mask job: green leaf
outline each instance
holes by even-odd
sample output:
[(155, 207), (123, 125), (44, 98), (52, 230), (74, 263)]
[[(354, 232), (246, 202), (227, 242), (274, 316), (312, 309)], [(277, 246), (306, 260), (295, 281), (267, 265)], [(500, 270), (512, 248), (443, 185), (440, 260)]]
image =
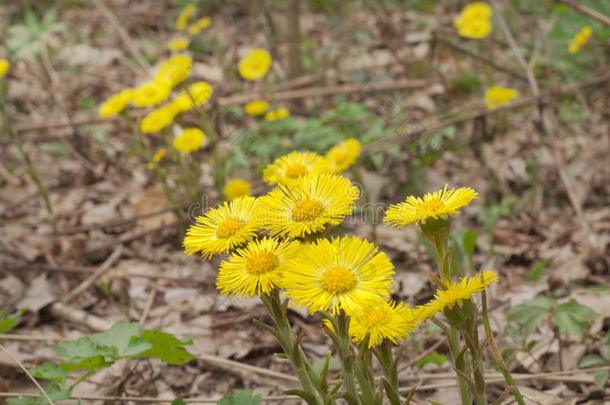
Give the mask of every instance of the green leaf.
[(186, 403), (183, 399), (179, 397), (179, 398), (174, 399), (171, 403), (171, 405), (186, 405)]
[(252, 391), (248, 389), (244, 389), (230, 395), (226, 395), (217, 402), (217, 405), (259, 405), (262, 400), (261, 394), (253, 395)]
[(469, 229), (464, 233), (463, 238), (463, 245), (464, 251), (467, 255), (471, 256), (474, 252), (476, 245), (477, 239), (477, 235), (475, 231), (471, 229)]
[(416, 366), (420, 369), (425, 365), (431, 363), (436, 364), (440, 366), (444, 364), (446, 362), (447, 358), (447, 357), (435, 351), (434, 350), (431, 354), (419, 360), (416, 364)]
[(383, 163), (384, 158), (384, 154), (380, 152), (376, 152), (378, 153), (371, 154), (369, 157), (377, 169), (381, 167)]
[(102, 355), (96, 355), (88, 358), (74, 357), (69, 361), (61, 363), (61, 367), (67, 371), (80, 370), (86, 370), (95, 371), (109, 366), (113, 364), (114, 360), (110, 361), (106, 361), (106, 358)]
[(607, 344), (602, 346), (599, 349), (601, 355), (606, 361), (606, 362), (610, 363), (610, 345)]
[(538, 327), (547, 313), (553, 308), (554, 301), (542, 296), (539, 296), (529, 301), (514, 307), (508, 312), (507, 318), (511, 321), (515, 321), (524, 326), (525, 328), (525, 337), (531, 335)]
[[(72, 392), (71, 388), (62, 389), (57, 383), (53, 382), (48, 386), (44, 388), (45, 391), (49, 397), (53, 402), (65, 400), (70, 398)], [(14, 398), (7, 398), (6, 402), (10, 405), (40, 405), (49, 404), (48, 400), (42, 395), (37, 397), (29, 396), (22, 396)]]
[(67, 373), (65, 369), (50, 362), (46, 362), (43, 364), (35, 367), (29, 370), (33, 377), (55, 381), (62, 384), (64, 383), (67, 377)]
[(141, 338), (152, 345), (151, 348), (138, 354), (137, 357), (156, 357), (168, 363), (176, 365), (180, 365), (190, 360), (195, 359), (195, 356), (184, 349), (183, 346), (192, 344), (192, 340), (188, 339), (181, 340), (170, 334), (156, 330), (148, 330), (141, 333)]
[(13, 329), (17, 325), (17, 321), (20, 316), (25, 312), (25, 308), (21, 308), (16, 312), (7, 316), (4, 316), (8, 310), (7, 308), (2, 308), (4, 309), (0, 309), (0, 334), (5, 333)]
[[(322, 357), (321, 357), (317, 359), (316, 359), (312, 365), (312, 367), (317, 374), (320, 374), (325, 364), (326, 358)], [(329, 363), (328, 370), (340, 370), (341, 368), (341, 362), (334, 356), (330, 358)]]
[(602, 357), (595, 355), (587, 355), (582, 358), (578, 364), (579, 368), (594, 367), (603, 366), (607, 363), (606, 362)]
[(597, 317), (597, 313), (588, 307), (578, 303), (575, 299), (570, 300), (570, 301), (560, 305), (555, 308), (555, 321), (561, 333), (562, 332), (566, 332), (574, 336), (581, 337), (583, 329), (587, 328), (594, 322)]
[(594, 374), (594, 384), (599, 388), (604, 388), (606, 384), (610, 375), (608, 370), (601, 370), (603, 371), (599, 371)]
[(119, 323), (102, 333), (97, 333), (93, 335), (92, 340), (97, 346), (104, 346), (115, 349), (120, 356), (123, 356), (130, 344), (131, 340), (137, 336), (141, 328), (140, 324), (136, 322), (132, 323)]
[(61, 357), (72, 358), (88, 358), (100, 355), (100, 353), (91, 339), (87, 337), (83, 337), (73, 341), (59, 343), (54, 346), (54, 349), (57, 355)]
[(528, 281), (533, 281), (537, 280), (540, 276), (543, 270), (548, 266), (549, 262), (548, 260), (541, 260), (536, 263), (532, 268), (526, 277), (527, 282)]

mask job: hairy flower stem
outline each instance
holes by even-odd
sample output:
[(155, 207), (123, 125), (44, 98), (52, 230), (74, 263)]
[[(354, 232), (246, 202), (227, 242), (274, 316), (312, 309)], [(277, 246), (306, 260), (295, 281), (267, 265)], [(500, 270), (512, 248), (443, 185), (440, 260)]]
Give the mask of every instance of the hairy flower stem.
[(20, 138), (12, 124), (12, 121), (6, 105), (5, 104), (5, 92), (4, 85), (0, 84), (1, 87), (0, 92), (0, 106), (4, 123), (4, 128), (9, 135), (13, 144), (17, 147), (22, 158), (25, 163), (30, 176), (36, 185), (45, 205), (46, 209), (49, 214), (50, 223), (53, 230), (55, 233), (57, 230), (57, 226), (55, 214), (49, 198), (48, 190), (41, 180), (35, 168), (32, 163), (29, 155), (24, 148)]
[(180, 152), (176, 150), (173, 146), (172, 142), (169, 137), (167, 129), (163, 129), (161, 133), (164, 142), (166, 146), (170, 151), (174, 160), (177, 164), (180, 175), (179, 178), (184, 188), (185, 194), (190, 202), (194, 202), (200, 197), (193, 193), (194, 189), (194, 185), (190, 182), (190, 177), (188, 174), (188, 170), (185, 165)]
[(305, 394), (304, 398), (309, 405), (334, 404), (334, 401), (328, 397), (328, 393), (323, 390), (321, 384), (314, 384), (316, 377), (310, 364), (299, 343), (299, 338), (295, 335), (287, 318), (286, 308), (280, 301), (279, 292), (276, 288), (268, 295), (262, 293), (260, 297), (277, 328), (274, 334), (282, 347), (287, 357), (290, 361)]
[(397, 367), (397, 363), (401, 352), (400, 350), (395, 359), (392, 353), (392, 344), (389, 340), (384, 339), (374, 352), (380, 363), (383, 369), (385, 378), (386, 380), (384, 384), (387, 397), (389, 400), (391, 405), (401, 405), (398, 382)]
[(219, 138), (217, 133), (210, 121), (209, 117), (204, 109), (200, 106), (195, 108), (196, 112), (200, 115), (202, 128), (209, 140), (209, 147), (212, 152), (213, 162), (213, 172), (212, 174), (219, 198), (223, 195), (223, 191), (226, 180), (226, 156), (221, 153), (219, 146)]
[(349, 317), (342, 311), (331, 318), (337, 336), (336, 344), (339, 357), (342, 364), (344, 373), (343, 378), (346, 391), (345, 398), (350, 405), (366, 405), (373, 402), (363, 402), (360, 398), (356, 384), (356, 358), (351, 349), (351, 339), (349, 336)]

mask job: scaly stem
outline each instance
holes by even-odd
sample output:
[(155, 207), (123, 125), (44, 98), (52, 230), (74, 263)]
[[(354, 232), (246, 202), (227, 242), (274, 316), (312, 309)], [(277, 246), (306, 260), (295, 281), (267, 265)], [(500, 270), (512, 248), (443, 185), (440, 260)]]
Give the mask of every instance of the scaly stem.
[(385, 387), (387, 397), (392, 405), (401, 405), (398, 383), (397, 368), (397, 362), (401, 352), (394, 358), (392, 354), (392, 345), (390, 341), (386, 339), (384, 339), (381, 344), (374, 351), (383, 369), (387, 384)]
[(345, 313), (342, 310), (339, 314), (334, 315), (332, 319), (336, 334), (338, 338), (336, 342), (338, 354), (343, 367), (344, 374), (343, 376), (346, 393), (346, 399), (350, 405), (367, 405), (368, 403), (362, 403), (359, 395), (355, 381), (355, 357), (351, 350), (351, 340), (349, 336), (349, 319)]

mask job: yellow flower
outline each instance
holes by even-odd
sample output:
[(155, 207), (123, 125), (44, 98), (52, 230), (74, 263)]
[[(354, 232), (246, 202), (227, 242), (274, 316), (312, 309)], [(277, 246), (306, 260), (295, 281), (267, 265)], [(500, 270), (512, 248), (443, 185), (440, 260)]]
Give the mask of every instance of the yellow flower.
[(179, 15), (179, 16), (176, 22), (176, 29), (181, 30), (185, 28), (192, 15), (194, 14), (195, 10), (195, 6), (193, 3), (189, 3), (182, 11)]
[(140, 124), (140, 128), (141, 132), (146, 133), (151, 133), (158, 132), (170, 125), (172, 123), (175, 116), (174, 112), (166, 106), (159, 108), (152, 111), (147, 115), (143, 118)]
[(464, 20), (460, 25), (458, 32), (460, 36), (473, 39), (480, 39), (486, 37), (490, 33), (492, 29), (492, 25), (490, 21), (485, 19), (477, 19), (475, 20)]
[(360, 144), (355, 138), (350, 138), (334, 146), (326, 153), (325, 157), (329, 165), (329, 169), (331, 173), (340, 173), (348, 169), (356, 160), (359, 154), (360, 148)]
[(568, 48), (569, 53), (574, 54), (578, 52), (580, 48), (580, 44), (579, 46), (577, 43), (571, 42)]
[(178, 51), (186, 49), (189, 46), (190, 42), (188, 38), (182, 37), (180, 37), (169, 41), (167, 45), (168, 49), (172, 51)]
[(280, 109), (270, 111), (266, 113), (265, 118), (268, 121), (273, 121), (283, 119), (289, 116), (290, 115), (290, 111), (286, 108), (278, 108)]
[(252, 116), (258, 116), (262, 115), (266, 112), (268, 108), (268, 104), (266, 101), (262, 100), (256, 100), (258, 101), (253, 101), (249, 103), (244, 106), (244, 111), (248, 114)]
[(159, 162), (165, 157), (167, 152), (166, 149), (162, 148), (158, 150), (157, 150), (153, 157), (153, 159), (155, 162)]
[(459, 213), (458, 209), (469, 204), (471, 200), (477, 197), (478, 193), (471, 188), (467, 187), (462, 187), (456, 190), (452, 189), (448, 190), (446, 184), (444, 189), (431, 193), (426, 194), (423, 199), (413, 196), (409, 196), (406, 201), (398, 204), (391, 205), (385, 215), (384, 221), (389, 222), (392, 227), (404, 228), (411, 224), (418, 223), (425, 223), (427, 219), (440, 218), (446, 218), (447, 216)]
[(138, 107), (145, 107), (157, 105), (168, 98), (171, 92), (171, 81), (159, 78), (160, 79), (150, 80), (142, 84), (137, 88), (135, 89), (133, 99), (134, 104)]
[(202, 146), (205, 136), (205, 134), (200, 129), (196, 128), (188, 128), (183, 130), (181, 134), (174, 138), (173, 145), (175, 149), (181, 152), (193, 152), (198, 150)]
[(495, 108), (510, 101), (515, 98), (519, 97), (519, 93), (517, 90), (495, 86), (489, 88), (486, 92), (484, 96), (486, 106), (491, 109)]
[(287, 266), (283, 283), (287, 296), (291, 298), (295, 305), (307, 308), (310, 313), (330, 310), (335, 313), (342, 309), (349, 315), (355, 314), (368, 306), (387, 301), (391, 292), (392, 278), (394, 273), (392, 264), (385, 254), (381, 252), (371, 243), (356, 237), (345, 236), (331, 240), (320, 239), (313, 243), (303, 245), (295, 258)]
[(198, 106), (203, 104), (208, 101), (212, 94), (213, 90), (210, 84), (204, 81), (200, 81), (190, 85), (186, 91), (182, 91), (179, 96), (180, 102), (185, 106), (190, 105), (190, 108), (193, 108), (193, 101)]
[(281, 185), (265, 196), (260, 198), (260, 211), (258, 216), (262, 227), (270, 230), (273, 235), (285, 235), (291, 238), (303, 237), (310, 234), (320, 232), (331, 226), (337, 225), (354, 210), (354, 203), (358, 198), (358, 189), (347, 179), (339, 176), (326, 174), (308, 176), (286, 185)]
[(256, 80), (264, 76), (268, 71), (271, 65), (272, 61), (270, 54), (265, 49), (255, 49), (250, 52), (240, 60), (238, 68), (240, 74), (244, 79), (252, 81)]
[(188, 28), (188, 34), (192, 36), (196, 35), (201, 31), (206, 28), (211, 24), (211, 18), (209, 17), (204, 17), (199, 19)]
[(10, 64), (6, 59), (0, 59), (0, 77), (3, 77), (7, 72), (9, 68)]
[(294, 241), (281, 241), (277, 239), (266, 239), (250, 241), (245, 248), (238, 249), (225, 261), (221, 265), (217, 279), (217, 287), (221, 294), (242, 297), (252, 297), (267, 294), (275, 288), (281, 288), (283, 273), (287, 268), (287, 264), (298, 252), (301, 243)]
[(186, 253), (189, 255), (200, 250), (203, 258), (207, 259), (214, 255), (230, 250), (243, 244), (254, 238), (258, 229), (254, 215), (256, 198), (252, 197), (241, 197), (229, 202), (225, 202), (214, 209), (209, 210), (205, 215), (196, 218), (197, 223), (189, 228), (183, 243)]
[(461, 306), (463, 300), (468, 300), (476, 293), (483, 291), (489, 285), (498, 281), (498, 277), (496, 273), (490, 270), (486, 270), (470, 278), (464, 277), (457, 283), (451, 281), (447, 283), (447, 290), (440, 289), (436, 291), (434, 299), (425, 305), (418, 307), (417, 314), (421, 322), (444, 310), (451, 308), (455, 305)]
[(472, 20), (481, 20), (490, 19), (492, 15), (492, 9), (490, 5), (484, 2), (474, 2), (467, 5), (463, 8), (461, 12), (461, 16), (465, 21)]
[(593, 32), (592, 28), (589, 26), (585, 26), (581, 29), (580, 33), (582, 33), (587, 39), (590, 38)]
[(175, 86), (183, 82), (189, 74), (192, 62), (191, 58), (184, 55), (178, 55), (168, 59), (162, 64), (156, 75), (156, 80), (166, 80), (170, 82), (171, 86)]
[(133, 100), (134, 94), (134, 89), (126, 89), (112, 96), (103, 103), (100, 107), (98, 112), (100, 117), (106, 117), (112, 115), (118, 114)]
[(573, 54), (579, 51), (581, 47), (587, 43), (593, 32), (592, 28), (589, 26), (584, 26), (574, 37), (569, 45), (568, 50), (571, 54)]
[(295, 151), (277, 159), (273, 163), (268, 165), (264, 170), (263, 175), (263, 179), (266, 183), (271, 184), (279, 183), (280, 184), (286, 184), (309, 174), (318, 174), (328, 171), (328, 163), (325, 159), (313, 152), (297, 152)]
[(224, 187), (224, 193), (227, 200), (233, 200), (236, 198), (244, 196), (251, 196), (251, 188), (250, 184), (246, 181), (240, 178), (236, 178), (228, 182)]
[(381, 302), (368, 307), (359, 309), (351, 316), (349, 327), (349, 334), (357, 344), (368, 338), (368, 347), (371, 348), (381, 343), (383, 339), (387, 339), (396, 344), (402, 339), (406, 338), (416, 327), (418, 322), (414, 311), (402, 302), (393, 304), (388, 302)]

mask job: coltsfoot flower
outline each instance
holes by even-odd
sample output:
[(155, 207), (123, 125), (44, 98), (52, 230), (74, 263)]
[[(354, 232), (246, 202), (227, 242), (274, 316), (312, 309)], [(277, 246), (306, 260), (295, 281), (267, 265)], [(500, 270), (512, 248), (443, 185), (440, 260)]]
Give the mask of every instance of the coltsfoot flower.
[(167, 99), (171, 92), (171, 81), (161, 78), (145, 82), (135, 89), (133, 97), (133, 102), (136, 107), (145, 107), (154, 106)]
[(460, 14), (461, 15), (454, 20), (454, 25), (458, 30), (459, 35), (467, 38), (478, 39), (486, 37), (492, 31), (492, 25), (490, 19), (492, 15), (492, 9), (490, 5), (484, 2), (475, 2), (466, 5)]
[(228, 182), (224, 187), (224, 192), (226, 199), (230, 201), (243, 196), (251, 196), (251, 188), (250, 183), (240, 178), (236, 178)]
[(295, 151), (279, 158), (265, 168), (263, 174), (263, 180), (269, 184), (288, 184), (295, 180), (311, 174), (313, 175), (328, 172), (328, 162), (322, 157), (312, 152), (297, 152)]
[(156, 74), (156, 80), (165, 80), (170, 82), (171, 86), (175, 86), (183, 82), (189, 74), (192, 63), (192, 59), (184, 55), (177, 55), (171, 58), (170, 58), (163, 63)]
[(189, 228), (183, 243), (186, 253), (190, 255), (195, 252), (201, 252), (203, 259), (207, 259), (214, 255), (228, 251), (246, 243), (254, 238), (259, 227), (255, 218), (255, 212), (256, 197), (241, 197), (229, 202), (225, 202), (214, 209), (209, 210), (205, 215), (196, 218), (196, 223)]
[(193, 36), (197, 35), (201, 31), (206, 28), (211, 24), (211, 18), (209, 17), (203, 17), (194, 22), (190, 27), (189, 25), (188, 31), (189, 35)]
[(497, 107), (503, 104), (507, 103), (513, 99), (519, 97), (519, 92), (514, 89), (501, 87), (497, 86), (493, 86), (486, 91), (484, 96), (485, 104), (488, 108), (492, 109)]
[(181, 152), (194, 152), (198, 150), (202, 145), (205, 138), (205, 133), (198, 128), (187, 128), (182, 131), (179, 135), (175, 137), (173, 141), (173, 145), (175, 149)]
[(283, 272), (287, 269), (287, 264), (297, 253), (300, 247), (300, 243), (296, 241), (282, 241), (273, 238), (252, 241), (244, 248), (238, 249), (225, 261), (221, 265), (217, 279), (217, 287), (221, 294), (242, 297), (252, 297), (267, 294), (273, 289), (282, 287)]
[(184, 37), (181, 37), (170, 40), (167, 45), (168, 49), (172, 51), (180, 51), (185, 49), (189, 47), (190, 41), (188, 38)]
[(486, 37), (490, 33), (492, 29), (492, 25), (490, 21), (483, 19), (477, 20), (472, 20), (464, 22), (459, 28), (458, 31), (459, 35), (466, 38), (476, 39), (480, 39)]
[(353, 138), (350, 138), (334, 146), (326, 153), (325, 157), (329, 165), (329, 169), (331, 173), (340, 173), (348, 169), (356, 160), (360, 151), (360, 142)]
[(134, 89), (125, 89), (120, 92), (112, 96), (103, 103), (100, 107), (98, 112), (100, 117), (105, 117), (118, 114), (123, 111), (126, 106), (133, 100), (134, 94)]
[(573, 54), (579, 51), (581, 47), (587, 43), (593, 32), (592, 28), (589, 26), (584, 26), (574, 37), (569, 45), (568, 50), (571, 54)]
[(381, 302), (371, 306), (357, 310), (351, 317), (349, 328), (349, 333), (353, 340), (357, 343), (364, 341), (368, 335), (368, 347), (371, 348), (380, 344), (383, 339), (387, 339), (396, 344), (407, 337), (417, 326), (418, 321), (413, 310), (402, 302), (398, 303)]
[(268, 121), (274, 121), (286, 118), (290, 115), (290, 111), (286, 108), (278, 108), (280, 109), (270, 111), (266, 113), (265, 118)]
[(257, 80), (266, 75), (272, 63), (271, 55), (265, 49), (255, 49), (250, 52), (240, 60), (238, 67), (239, 73), (244, 79), (252, 81)]
[(10, 66), (10, 63), (5, 59), (0, 59), (0, 77), (3, 77), (7, 72)]
[(323, 231), (328, 227), (337, 225), (354, 210), (354, 203), (358, 198), (359, 193), (357, 188), (347, 179), (340, 176), (325, 174), (308, 176), (287, 185), (281, 185), (265, 196), (261, 197), (258, 216), (262, 227), (271, 231), (272, 235), (284, 235), (292, 238), (303, 237), (315, 233)]
[(140, 124), (140, 128), (141, 132), (146, 133), (151, 133), (158, 132), (162, 130), (168, 126), (172, 124), (175, 115), (174, 111), (166, 106), (159, 108), (152, 111), (143, 118)]
[(284, 274), (284, 286), (286, 294), (294, 305), (307, 308), (310, 314), (319, 311), (330, 311), (336, 313), (342, 309), (349, 315), (358, 314), (364, 308), (387, 301), (391, 292), (393, 265), (384, 253), (379, 251), (372, 243), (355, 237), (346, 236), (332, 240), (320, 239), (313, 243), (303, 245), (295, 258), (289, 264)]
[(459, 213), (458, 209), (469, 204), (471, 200), (477, 197), (478, 193), (469, 187), (463, 187), (456, 189), (448, 189), (446, 184), (444, 189), (424, 195), (423, 199), (412, 196), (407, 197), (406, 201), (398, 204), (391, 205), (385, 214), (384, 221), (389, 223), (391, 227), (403, 228), (409, 225), (419, 223), (425, 223), (428, 219), (446, 218), (451, 215)]
[(195, 6), (193, 3), (189, 3), (181, 12), (178, 17), (176, 21), (176, 29), (181, 30), (185, 28), (188, 22), (196, 10)]
[(204, 81), (200, 81), (190, 85), (187, 90), (181, 92), (178, 98), (185, 106), (190, 105), (190, 108), (193, 108), (193, 102), (196, 107), (202, 105), (209, 100), (213, 93), (213, 89), (209, 83)]
[(244, 107), (244, 111), (249, 115), (254, 116), (259, 116), (265, 114), (268, 108), (268, 104), (266, 101), (262, 100), (257, 100), (246, 104)]

